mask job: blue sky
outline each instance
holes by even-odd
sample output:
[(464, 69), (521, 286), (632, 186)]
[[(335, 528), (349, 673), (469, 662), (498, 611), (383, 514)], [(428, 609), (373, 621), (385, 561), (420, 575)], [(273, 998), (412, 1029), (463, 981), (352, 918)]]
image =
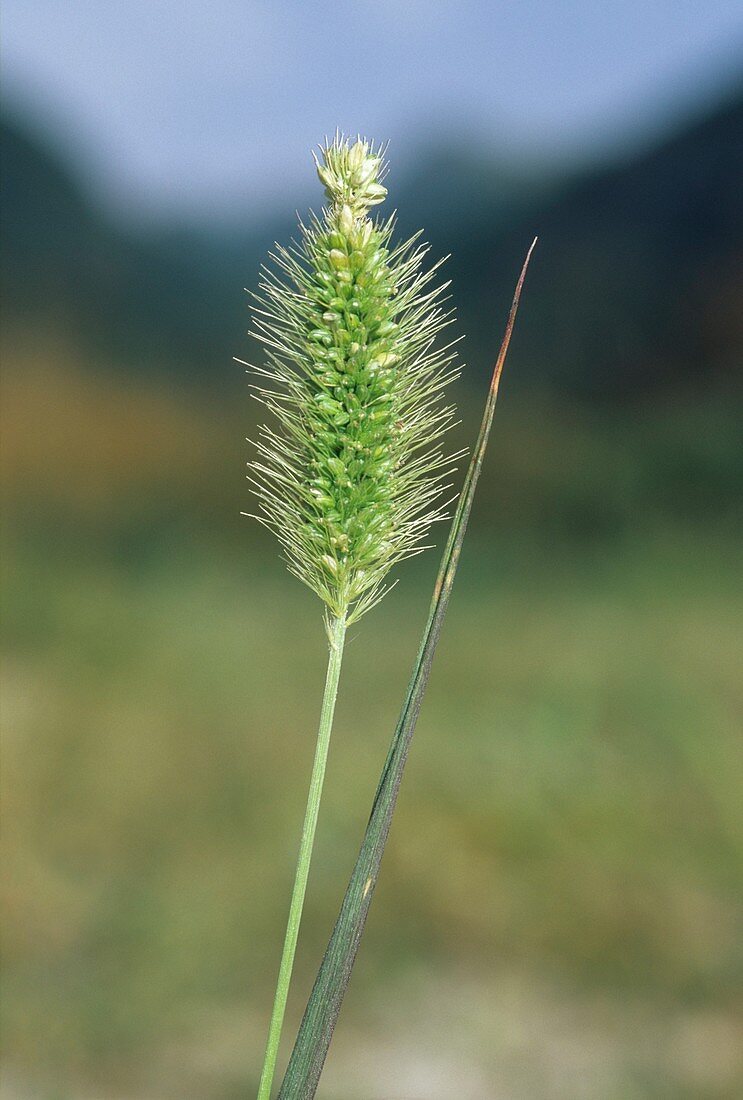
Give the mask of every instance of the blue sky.
[(484, 154), (534, 161), (589, 156), (641, 138), (674, 114), (681, 116), (729, 79), (743, 43), (743, 11), (739, 0), (625, 0), (620, 4), (589, 0), (490, 0), (210, 0), (198, 3), (185, 0), (3, 0), (3, 82), (8, 103), (25, 110), (85, 165), (90, 186), (106, 199), (134, 212), (235, 215), (302, 192), (311, 176), (308, 148), (337, 126), (391, 142), (393, 161), (404, 166), (421, 146), (448, 137), (478, 144)]

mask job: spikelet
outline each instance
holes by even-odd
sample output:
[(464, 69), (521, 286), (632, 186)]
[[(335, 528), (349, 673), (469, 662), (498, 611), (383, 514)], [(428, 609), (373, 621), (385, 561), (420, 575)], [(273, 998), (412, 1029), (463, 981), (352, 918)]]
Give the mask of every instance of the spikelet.
[(289, 248), (276, 245), (271, 267), (264, 267), (254, 314), (254, 336), (264, 345), (267, 366), (255, 369), (267, 382), (255, 389), (275, 422), (260, 429), (249, 477), (259, 501), (258, 519), (277, 534), (290, 570), (324, 600), (329, 616), (354, 621), (383, 598), (387, 573), (399, 561), (421, 551), (430, 523), (445, 517), (441, 497), (453, 460), (440, 449), (440, 436), (452, 423), (454, 408), (442, 402), (442, 390), (460, 373), (452, 345), (437, 347), (436, 336), (452, 320), (441, 304), (445, 286), (432, 286), (439, 264), (425, 271), (422, 262), (428, 250), (416, 236), (401, 245), (391, 245), (395, 219), (373, 220), (368, 211), (386, 198), (384, 152), (362, 139), (350, 142), (338, 134), (314, 159), (329, 202), (319, 218), (314, 216)]

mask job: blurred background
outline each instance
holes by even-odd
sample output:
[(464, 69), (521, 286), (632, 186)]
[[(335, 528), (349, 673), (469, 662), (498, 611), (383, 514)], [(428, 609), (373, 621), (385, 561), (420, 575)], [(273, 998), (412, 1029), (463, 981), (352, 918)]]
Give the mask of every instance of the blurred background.
[[(437, 0), (176, 3), (172, 0), (3, 0), (3, 729), (5, 908), (2, 1100), (238, 1100), (256, 1088), (312, 755), (326, 651), (318, 602), (284, 571), (270, 536), (238, 513), (251, 507), (244, 467), (258, 410), (238, 358), (252, 359), (247, 296), (266, 250), (322, 199), (308, 153), (335, 126), (390, 142), (390, 201), (404, 233), (420, 227), (448, 264), (467, 364), (456, 395), (463, 414), (457, 442), (471, 443), (515, 278), (531, 238), (539, 233), (485, 471), (370, 920), (319, 1095), (329, 1100), (722, 1100), (743, 1094), (739, 1017), (741, 627), (740, 552), (743, 107), (740, 59), (743, 25), (738, 3)], [(400, 569), (401, 585), (359, 628), (348, 651), (287, 1029), (291, 1040), (350, 872), (413, 660), (438, 560), (434, 552)]]

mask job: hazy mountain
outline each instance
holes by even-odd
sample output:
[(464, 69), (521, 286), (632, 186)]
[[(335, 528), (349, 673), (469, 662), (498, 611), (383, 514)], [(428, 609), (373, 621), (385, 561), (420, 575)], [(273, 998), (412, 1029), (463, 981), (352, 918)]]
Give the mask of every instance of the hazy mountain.
[(507, 225), (501, 217), (483, 217), (462, 231), (455, 248), (442, 237), (441, 246), (453, 253), (451, 266), (463, 321), (476, 347), (495, 346), (504, 307), (520, 256), (534, 235), (540, 235), (517, 344), (532, 381), (541, 376), (563, 391), (617, 398), (632, 391), (726, 383), (743, 376), (743, 98), (738, 97), (649, 150), (625, 161), (581, 176), (517, 209)]
[[(518, 338), (519, 384), (555, 388), (565, 395), (617, 400), (630, 393), (702, 385), (726, 388), (741, 366), (743, 228), (740, 197), (743, 183), (743, 98), (736, 96), (651, 149), (617, 163), (558, 182), (517, 174), (449, 143), (422, 156), (415, 175), (391, 191), (403, 232), (423, 225), (436, 254), (448, 252), (461, 329), (467, 333), (465, 356), (475, 370), (485, 370), (497, 343), (518, 265), (534, 234), (540, 235)], [(133, 232), (91, 204), (74, 169), (12, 122), (2, 127), (3, 252), (2, 287), (6, 330), (40, 326), (96, 349), (103, 361), (134, 369), (177, 369), (200, 381), (233, 380), (230, 356), (248, 352), (245, 286), (256, 279), (257, 266), (272, 239), (287, 236), (292, 222), (247, 226), (244, 232)]]
[(84, 344), (100, 354), (102, 361), (136, 369), (184, 369), (191, 377), (217, 378), (244, 341), (246, 314), (243, 289), (247, 273), (253, 274), (264, 239), (254, 240), (248, 231), (239, 239), (225, 239), (223, 235), (166, 229), (146, 232), (119, 225), (90, 202), (73, 168), (36, 142), (15, 123), (2, 123), (2, 251), (1, 280), (6, 328), (42, 327)]

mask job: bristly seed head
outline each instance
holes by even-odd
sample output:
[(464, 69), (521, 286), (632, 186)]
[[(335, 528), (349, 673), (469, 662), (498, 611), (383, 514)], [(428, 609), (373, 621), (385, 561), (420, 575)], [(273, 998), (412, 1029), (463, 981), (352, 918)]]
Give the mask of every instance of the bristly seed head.
[(290, 248), (276, 247), (273, 269), (265, 269), (254, 315), (255, 335), (266, 349), (267, 367), (254, 369), (271, 383), (257, 394), (273, 415), (276, 426), (260, 428), (257, 459), (249, 464), (262, 522), (278, 535), (290, 570), (321, 597), (330, 615), (354, 621), (384, 596), (386, 575), (395, 563), (420, 551), (429, 525), (444, 516), (439, 501), (451, 462), (436, 444), (452, 422), (454, 409), (441, 403), (441, 390), (459, 374), (452, 347), (436, 348), (436, 337), (452, 318), (440, 305), (444, 286), (429, 288), (439, 264), (424, 272), (421, 262), (428, 249), (415, 238), (392, 248), (393, 219), (372, 221), (368, 211), (386, 197), (383, 152), (362, 138), (352, 143), (337, 134), (314, 158), (329, 204)]

